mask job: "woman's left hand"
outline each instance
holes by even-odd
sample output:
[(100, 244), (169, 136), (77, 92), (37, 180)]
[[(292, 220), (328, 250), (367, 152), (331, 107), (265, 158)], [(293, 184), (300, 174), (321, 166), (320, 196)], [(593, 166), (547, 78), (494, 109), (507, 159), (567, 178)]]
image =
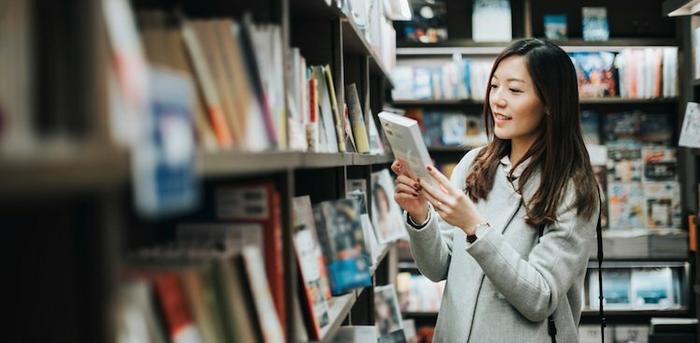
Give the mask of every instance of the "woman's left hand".
[(436, 182), (433, 184), (426, 180), (420, 179), (420, 184), (422, 187), (426, 198), (433, 206), (443, 220), (452, 225), (461, 229), (468, 235), (474, 234), (473, 230), (476, 224), (486, 221), (478, 213), (474, 204), (470, 198), (462, 191), (453, 186), (447, 177), (432, 166), (426, 167), (431, 176)]

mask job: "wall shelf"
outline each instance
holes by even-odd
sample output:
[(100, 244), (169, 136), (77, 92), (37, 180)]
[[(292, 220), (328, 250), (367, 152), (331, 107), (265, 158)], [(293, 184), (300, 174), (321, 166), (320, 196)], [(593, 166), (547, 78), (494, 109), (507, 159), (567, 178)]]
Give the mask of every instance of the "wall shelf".
[[(425, 100), (399, 100), (392, 102), (393, 106), (401, 108), (418, 107), (468, 107), (483, 106), (484, 102), (483, 100), (464, 99), (445, 99), (437, 100), (427, 99)], [(580, 98), (580, 104), (585, 105), (623, 104), (676, 104), (679, 99), (674, 97), (668, 98), (632, 98), (610, 97), (602, 97), (598, 98)]]

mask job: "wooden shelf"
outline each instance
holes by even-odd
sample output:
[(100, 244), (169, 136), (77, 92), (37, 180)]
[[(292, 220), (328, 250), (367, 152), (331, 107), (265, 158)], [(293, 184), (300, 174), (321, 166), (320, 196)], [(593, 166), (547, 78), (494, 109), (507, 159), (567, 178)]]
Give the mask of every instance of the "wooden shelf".
[(381, 59), (375, 51), (370, 45), (352, 19), (348, 17), (343, 13), (339, 12), (341, 17), (342, 27), (342, 32), (343, 50), (348, 53), (369, 56), (370, 72), (376, 75), (383, 76), (387, 81), (390, 88), (393, 88), (393, 83), (390, 72), (388, 70), (384, 65)]
[[(420, 43), (405, 42), (397, 43), (397, 56), (448, 56), (454, 54), (473, 55), (496, 56), (508, 46), (510, 42), (476, 42), (469, 40), (456, 40), (437, 43), (430, 43), (426, 44)], [(586, 51), (620, 51), (627, 48), (644, 47), (675, 47), (679, 46), (679, 42), (674, 39), (617, 38), (606, 41), (585, 41), (581, 39), (574, 39), (562, 41), (552, 41), (567, 52)]]
[[(686, 309), (658, 310), (612, 310), (608, 307), (604, 307), (605, 317), (659, 317), (682, 316), (688, 315), (689, 311)], [(582, 312), (582, 317), (598, 317), (599, 313), (597, 309), (584, 309)]]
[(77, 192), (111, 188), (127, 182), (130, 176), (129, 156), (126, 150), (115, 148), (94, 146), (96, 147), (80, 147), (63, 151), (54, 151), (47, 149), (29, 156), (10, 157), (6, 156), (0, 157), (0, 177), (3, 181), (0, 185), (0, 192), (4, 197), (19, 195), (23, 196), (56, 192)]
[(667, 0), (662, 3), (662, 13), (666, 16), (677, 16), (692, 15), (697, 13), (700, 9), (700, 0)]
[(222, 152), (203, 152), (197, 155), (197, 169), (200, 175), (206, 177), (231, 177), (288, 170), (324, 168), (340, 167), (344, 166), (384, 164), (393, 161), (393, 155), (369, 155), (353, 153), (322, 153), (300, 152), (263, 152), (257, 153), (220, 151)]
[(396, 107), (402, 108), (411, 107), (444, 107), (473, 106), (483, 106), (484, 102), (483, 100), (461, 99), (443, 99), (441, 100), (398, 100), (393, 102), (392, 105)]
[(402, 316), (406, 318), (432, 318), (438, 316), (438, 312), (426, 311), (421, 311), (417, 312), (402, 312)]
[[(445, 99), (441, 100), (398, 100), (393, 102), (392, 105), (399, 108), (422, 107), (468, 107), (483, 106), (485, 100), (461, 99)], [(580, 104), (585, 105), (623, 104), (672, 104), (677, 102), (678, 98), (674, 97), (668, 98), (632, 98), (610, 97), (602, 97), (598, 98), (580, 98)]]
[(300, 153), (292, 152), (266, 152), (256, 153), (240, 152), (221, 151), (217, 152), (205, 152), (197, 155), (197, 170), (200, 175), (206, 177), (229, 177), (279, 171), (296, 168), (301, 165), (302, 157)]
[(347, 294), (335, 297), (332, 298), (329, 311), (329, 315), (331, 322), (328, 326), (321, 330), (321, 339), (317, 342), (331, 342), (340, 326), (351, 310), (358, 297), (356, 291), (354, 291)]

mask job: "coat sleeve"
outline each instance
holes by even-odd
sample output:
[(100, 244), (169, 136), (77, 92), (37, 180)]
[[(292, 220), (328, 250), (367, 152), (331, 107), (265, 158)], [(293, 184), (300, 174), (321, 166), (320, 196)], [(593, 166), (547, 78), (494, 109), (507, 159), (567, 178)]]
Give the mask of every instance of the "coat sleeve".
[(534, 246), (527, 259), (522, 258), (518, 252), (506, 241), (498, 228), (487, 229), (473, 244), (467, 244), (466, 250), (480, 265), (485, 274), (494, 286), (524, 317), (534, 322), (543, 321), (557, 309), (560, 300), (572, 286), (577, 276), (587, 264), (594, 239), (597, 220), (597, 213), (589, 218), (578, 216), (575, 208), (570, 208), (573, 201), (571, 193), (558, 215), (559, 221), (547, 227), (539, 243)]
[[(442, 221), (431, 205), (430, 210), (430, 217), (427, 223), (420, 229), (415, 228), (407, 222), (407, 216), (404, 211), (405, 226), (408, 232), (409, 236), (411, 251), (419, 271), (430, 280), (437, 282), (446, 279), (451, 259), (453, 244), (453, 238), (456, 228)], [(453, 170), (451, 177), (451, 181), (454, 186), (460, 189), (464, 188), (465, 181), (468, 170), (477, 154), (479, 149), (473, 149), (467, 153)]]

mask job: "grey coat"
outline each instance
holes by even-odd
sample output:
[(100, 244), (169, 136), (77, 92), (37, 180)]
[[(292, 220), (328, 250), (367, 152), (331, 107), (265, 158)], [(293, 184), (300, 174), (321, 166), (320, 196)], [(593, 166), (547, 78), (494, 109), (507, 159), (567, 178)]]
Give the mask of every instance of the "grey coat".
[[(565, 201), (558, 208), (558, 222), (547, 227), (539, 244), (537, 244), (537, 229), (525, 223), (526, 213), (521, 195), (516, 192), (517, 180), (512, 185), (507, 178), (511, 162), (505, 157), (495, 176), (494, 186), (488, 198), (475, 203), (479, 213), (489, 221), (491, 228), (476, 233), (478, 238), (473, 244), (467, 243), (465, 232), (442, 221), (432, 208), (429, 222), (422, 229), (415, 229), (407, 223), (412, 253), (420, 272), (433, 281), (447, 280), (435, 331), (434, 342), (549, 342), (547, 319), (553, 312), (557, 329), (557, 342), (578, 342), (578, 327), (583, 299), (582, 286), (590, 253), (594, 246), (597, 215), (587, 219), (577, 216), (575, 209), (570, 209), (574, 194), (570, 184)], [(451, 180), (456, 187), (464, 189), (466, 176), (479, 149), (474, 149), (465, 155), (454, 169)], [(539, 184), (539, 174), (534, 173), (523, 192), (525, 199), (531, 198)], [(513, 174), (518, 175), (527, 164), (523, 162)]]

